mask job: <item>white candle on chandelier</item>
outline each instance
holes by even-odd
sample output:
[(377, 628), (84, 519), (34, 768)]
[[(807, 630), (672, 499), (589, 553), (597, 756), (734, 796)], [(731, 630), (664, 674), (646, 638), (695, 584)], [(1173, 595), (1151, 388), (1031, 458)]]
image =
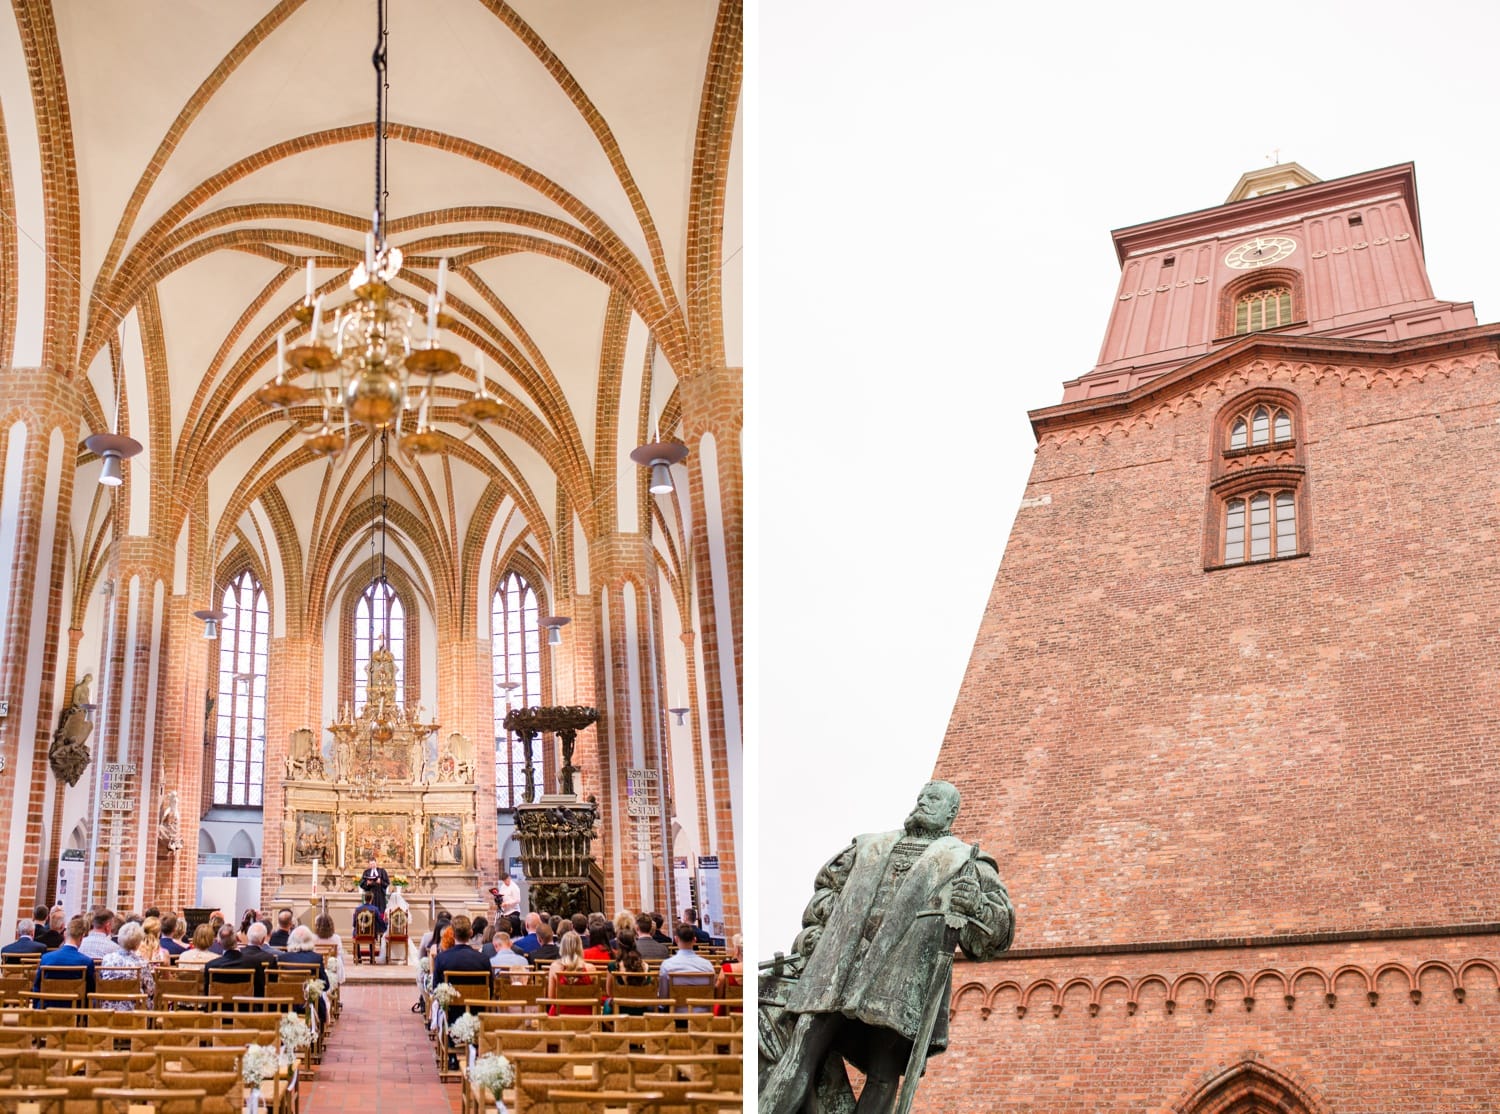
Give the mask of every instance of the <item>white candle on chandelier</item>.
[(427, 307), (427, 317), (426, 322), (428, 343), (430, 348), (436, 345), (437, 331), (438, 297), (429, 296)]
[(337, 354), (342, 355), (343, 348), (342, 329), (342, 325), (345, 312), (341, 309), (336, 312), (333, 328)]
[(374, 236), (373, 231), (365, 234), (365, 267), (367, 278), (373, 279), (374, 263)]
[(483, 392), (485, 384), (485, 357), (480, 349), (476, 347), (475, 354), (476, 388), (479, 392)]
[(309, 343), (312, 347), (317, 345), (322, 319), (323, 296), (319, 295), (315, 300)]
[(305, 297), (307, 302), (311, 303), (314, 295), (314, 261), (310, 258), (306, 261), (305, 272)]
[(448, 258), (444, 257), (440, 260), (437, 280), (436, 295), (437, 304), (440, 309), (445, 300), (448, 265)]

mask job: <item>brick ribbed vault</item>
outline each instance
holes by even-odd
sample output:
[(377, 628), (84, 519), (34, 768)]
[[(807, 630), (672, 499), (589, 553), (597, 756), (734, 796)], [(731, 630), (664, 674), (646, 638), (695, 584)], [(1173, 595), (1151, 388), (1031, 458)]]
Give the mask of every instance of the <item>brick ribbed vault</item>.
[[(693, 467), (680, 469), (676, 494), (654, 498), (625, 454), (648, 436), (738, 437), (737, 319), (739, 212), (727, 211), (741, 70), (741, 4), (643, 1), (602, 7), (589, 27), (569, 26), (547, 3), (458, 0), (444, 6), (397, 5), (392, 13), (391, 238), (407, 256), (398, 291), (422, 305), (444, 257), (462, 373), (436, 382), (433, 417), (452, 440), (440, 458), (391, 460), (387, 556), (437, 638), (434, 703), (466, 721), (487, 669), (490, 595), (508, 568), (522, 569), (554, 611), (579, 619), (546, 671), (553, 698), (603, 705), (594, 584), (637, 586), (613, 617), (641, 634), (641, 690), (618, 697), (632, 722), (603, 725), (619, 751), (658, 756), (691, 853), (718, 854), (732, 879), (736, 829), (739, 738), (724, 738), (723, 700), (739, 701), (739, 603), (720, 616), (704, 574), (710, 537), (733, 540), (727, 564), (738, 592), (740, 479), (737, 452), (721, 458), (706, 506)], [(0, 32), (26, 62), (25, 82), (6, 82), (0, 109), (0, 369), (16, 365), (25, 338), (41, 332), (43, 370), (63, 381), (69, 476), (61, 503), (45, 507), (42, 427), (0, 479), (17, 513), (52, 515), (57, 559), (37, 561), (4, 619), (13, 642), (29, 629), (16, 609), (56, 598), (48, 670), (93, 673), (112, 690), (109, 721), (136, 724), (149, 757), (140, 807), (153, 816), (158, 788), (201, 799), (201, 765), (172, 749), (195, 744), (207, 667), (189, 613), (216, 600), (229, 571), (251, 566), (264, 580), (273, 611), (272, 674), (295, 679), (289, 705), (269, 716), (276, 729), (315, 718), (344, 682), (321, 672), (325, 641), (339, 638), (349, 588), (369, 573), (372, 446), (361, 437), (332, 465), (309, 455), (297, 430), (255, 403), (313, 261), (317, 291), (338, 298), (364, 248), (373, 132), (368, 60), (374, 8), (354, 3), (335, 11), (290, 0), (187, 27), (168, 0), (91, 10), (18, 0)], [(45, 805), (40, 861), (6, 861), (3, 916), (51, 891), (60, 835), (91, 816), (91, 779), (64, 790), (36, 759), (13, 798)], [(113, 905), (190, 904), (191, 865), (146, 849), (97, 900)], [(110, 427), (145, 443), (120, 489), (103, 490), (82, 439)], [(493, 426), (467, 437), (453, 409), (472, 389), (476, 348), (507, 411)], [(0, 413), (52, 414), (59, 405), (34, 378), (0, 376)], [(703, 668), (698, 628), (732, 631), (734, 669)], [(32, 730), (41, 753), (72, 676), (47, 684)], [(668, 730), (666, 688), (695, 711), (691, 730)], [(118, 603), (122, 549), (144, 592)], [(585, 771), (590, 791), (624, 783), (619, 771)], [(27, 269), (26, 237), (45, 244), (46, 269)], [(287, 741), (267, 733), (267, 770), (275, 770)], [(725, 383), (683, 399), (680, 382)], [(738, 895), (730, 886), (725, 921), (738, 926)]]

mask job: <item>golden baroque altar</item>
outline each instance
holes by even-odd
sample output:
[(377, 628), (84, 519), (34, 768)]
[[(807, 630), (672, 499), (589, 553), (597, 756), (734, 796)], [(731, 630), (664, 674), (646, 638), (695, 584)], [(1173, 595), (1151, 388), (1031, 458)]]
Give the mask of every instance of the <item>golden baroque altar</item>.
[(405, 878), (408, 895), (435, 898), (440, 905), (465, 907), (484, 902), (477, 885), (475, 768), (473, 742), (457, 732), (441, 737), (440, 725), (395, 700), (395, 661), (387, 649), (376, 649), (367, 668), (368, 699), (355, 715), (347, 707), (327, 729), (331, 738), (321, 746), (313, 729), (304, 728), (292, 733), (284, 774), (283, 851), (277, 899), (357, 905), (357, 880), (372, 858), (395, 878)]

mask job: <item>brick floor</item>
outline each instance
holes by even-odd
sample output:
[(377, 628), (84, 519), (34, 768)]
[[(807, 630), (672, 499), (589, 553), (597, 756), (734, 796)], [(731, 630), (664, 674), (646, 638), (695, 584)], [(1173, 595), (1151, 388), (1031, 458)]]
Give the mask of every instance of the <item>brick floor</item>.
[(397, 1114), (460, 1111), (459, 1085), (439, 1083), (435, 1060), (420, 1017), (409, 1012), (416, 995), (414, 981), (398, 985), (347, 985), (342, 988), (343, 1013), (329, 1040), (323, 1062), (302, 1101), (302, 1114)]

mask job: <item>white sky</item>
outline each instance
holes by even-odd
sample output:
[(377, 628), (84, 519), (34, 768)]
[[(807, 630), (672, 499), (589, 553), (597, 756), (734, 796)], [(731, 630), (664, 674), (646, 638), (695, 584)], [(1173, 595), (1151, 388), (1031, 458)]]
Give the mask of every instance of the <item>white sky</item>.
[(1061, 401), (1062, 384), (1094, 366), (1119, 275), (1110, 229), (1222, 203), (1241, 173), (1266, 165), (1273, 149), (1325, 179), (1414, 160), (1429, 273), (1438, 298), (1473, 301), (1481, 324), (1500, 318), (1499, 146), (1495, 137), (1497, 4), (1310, 3), (1280, 9), (1198, 2), (1033, 4), (949, 0), (936, 4), (767, 0), (747, 5), (748, 226), (747, 230), (747, 715), (752, 854), (747, 918), (755, 957), (790, 947), (817, 867), (857, 832), (897, 827), (933, 766), (1034, 452), (1026, 411)]

